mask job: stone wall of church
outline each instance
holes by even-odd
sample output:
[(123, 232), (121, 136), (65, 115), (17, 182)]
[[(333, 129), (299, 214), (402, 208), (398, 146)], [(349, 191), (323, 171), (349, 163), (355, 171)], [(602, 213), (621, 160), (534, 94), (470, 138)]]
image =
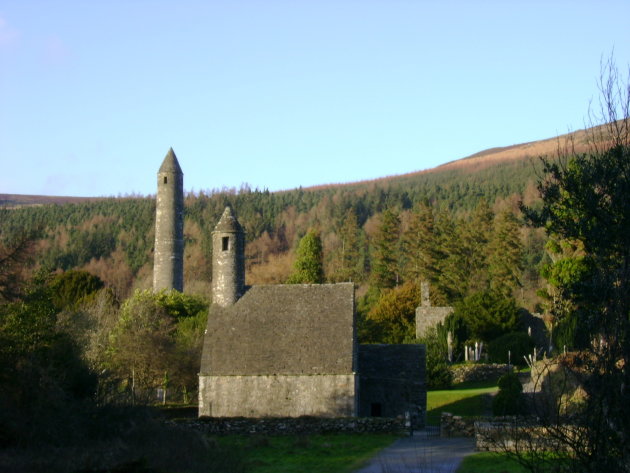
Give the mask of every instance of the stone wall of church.
[(343, 375), (269, 375), (251, 376), (199, 376), (199, 416), (216, 417), (296, 417), (303, 416), (344, 417), (357, 415), (356, 388), (357, 379), (353, 373)]
[(443, 323), (447, 316), (454, 311), (454, 307), (443, 307), (421, 306), (416, 309), (416, 337), (419, 338), (423, 337), (429, 327), (435, 326), (439, 323)]

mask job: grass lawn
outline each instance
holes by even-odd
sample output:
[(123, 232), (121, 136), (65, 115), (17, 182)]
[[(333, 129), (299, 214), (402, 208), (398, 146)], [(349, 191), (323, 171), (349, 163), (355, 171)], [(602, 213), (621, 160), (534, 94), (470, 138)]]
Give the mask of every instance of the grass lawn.
[(489, 414), (491, 406), (489, 405), (488, 394), (497, 392), (496, 380), (491, 382), (463, 383), (455, 385), (453, 389), (445, 390), (429, 391), (427, 394), (427, 423), (430, 425), (439, 425), (440, 415), (443, 411), (462, 416), (481, 416)]
[(365, 462), (371, 458), (381, 449), (391, 444), (398, 436), (386, 434), (323, 434), (294, 437), (290, 436), (230, 436), (218, 438), (219, 443), (233, 451), (238, 451), (244, 464), (244, 471), (248, 473), (347, 473), (356, 470)]
[(519, 463), (503, 454), (485, 452), (472, 455), (465, 458), (456, 473), (526, 473), (529, 471), (522, 467)]
[[(465, 458), (456, 473), (528, 473), (529, 471), (522, 466), (515, 460), (510, 458), (507, 454), (501, 453), (496, 453), (484, 452), (472, 455)], [(539, 471), (549, 472), (554, 471), (554, 467), (560, 467), (562, 461), (560, 458), (554, 459), (553, 454), (544, 459), (544, 464), (539, 464)]]

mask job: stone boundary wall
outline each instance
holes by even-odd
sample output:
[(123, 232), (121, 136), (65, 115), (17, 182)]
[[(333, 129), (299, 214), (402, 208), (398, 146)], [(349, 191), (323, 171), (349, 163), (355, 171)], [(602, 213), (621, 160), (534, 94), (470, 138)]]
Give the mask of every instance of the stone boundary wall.
[(453, 383), (469, 382), (484, 381), (497, 379), (502, 375), (508, 372), (508, 364), (488, 364), (468, 363), (466, 364), (458, 365), (450, 368), (453, 375)]
[[(496, 452), (509, 451), (526, 451), (530, 450), (565, 451), (567, 446), (559, 442), (553, 432), (545, 427), (528, 423), (521, 423), (512, 417), (495, 418), (490, 421), (477, 421), (474, 426), (476, 450)], [(565, 436), (570, 436), (571, 432), (575, 430), (575, 426), (566, 426)]]
[(475, 437), (475, 423), (481, 419), (477, 417), (465, 418), (461, 416), (456, 416), (447, 412), (442, 412), (440, 419), (440, 437), (444, 438), (455, 437)]
[(222, 435), (233, 434), (286, 435), (332, 433), (391, 433), (403, 435), (409, 433), (409, 428), (405, 426), (405, 420), (401, 418), (333, 418), (300, 417), (296, 418), (263, 418), (259, 419), (243, 418), (202, 418), (192, 420), (178, 420), (177, 424), (187, 426), (206, 434)]

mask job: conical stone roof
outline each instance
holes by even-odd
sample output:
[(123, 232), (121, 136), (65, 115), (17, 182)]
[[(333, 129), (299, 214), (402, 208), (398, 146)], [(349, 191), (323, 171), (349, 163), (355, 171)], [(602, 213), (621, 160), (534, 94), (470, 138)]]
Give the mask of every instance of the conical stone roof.
[(176, 155), (171, 147), (167, 153), (159, 169), (158, 173), (166, 173), (164, 172), (183, 174), (183, 173), (177, 159)]
[(227, 232), (234, 233), (243, 231), (241, 226), (236, 218), (233, 214), (231, 207), (227, 206), (224, 211), (221, 217), (214, 230), (216, 232)]

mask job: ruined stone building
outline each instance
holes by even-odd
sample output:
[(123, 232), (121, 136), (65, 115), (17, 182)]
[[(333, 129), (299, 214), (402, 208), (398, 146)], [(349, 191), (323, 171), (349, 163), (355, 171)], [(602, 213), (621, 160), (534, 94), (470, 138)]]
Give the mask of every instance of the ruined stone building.
[(453, 312), (454, 308), (449, 306), (439, 307), (435, 307), (431, 305), (429, 283), (424, 280), (421, 284), (421, 305), (416, 308), (416, 337), (420, 338), (424, 336), (428, 328), (436, 326), (439, 323), (443, 323), (447, 316)]
[[(421, 345), (358, 345), (356, 330), (354, 285), (350, 283), (245, 286), (245, 233), (229, 206), (224, 212), (212, 233), (213, 253), (212, 301), (206, 326), (199, 379), (199, 416), (220, 417), (374, 416), (395, 417), (408, 411), (415, 415), (417, 425), (423, 424), (426, 406), (425, 367), (425, 347)], [(158, 174), (158, 192), (154, 280), (154, 289), (182, 289), (183, 229), (183, 210), (182, 173), (174, 153), (170, 149)]]

